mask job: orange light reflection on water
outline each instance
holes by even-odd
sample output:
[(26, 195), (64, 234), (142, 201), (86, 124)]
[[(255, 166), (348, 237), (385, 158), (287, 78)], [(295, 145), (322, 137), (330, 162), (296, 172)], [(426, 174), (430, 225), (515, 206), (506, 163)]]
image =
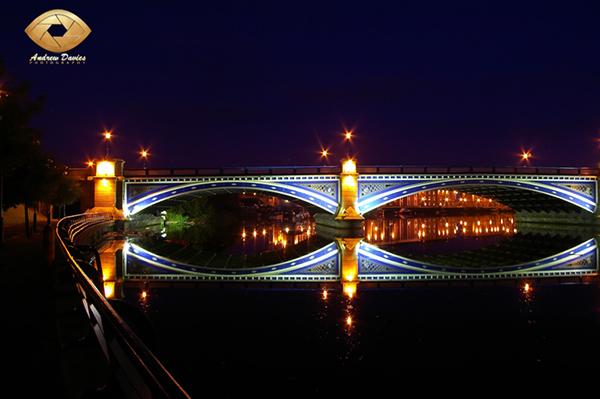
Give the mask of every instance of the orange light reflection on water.
[(480, 237), (489, 236), (512, 235), (517, 232), (512, 214), (501, 213), (497, 214), (493, 213), (479, 216), (440, 216), (405, 218), (397, 217), (370, 219), (366, 220), (363, 227), (365, 242), (375, 244), (386, 244), (419, 241), (437, 240), (443, 238), (455, 238), (459, 236)]

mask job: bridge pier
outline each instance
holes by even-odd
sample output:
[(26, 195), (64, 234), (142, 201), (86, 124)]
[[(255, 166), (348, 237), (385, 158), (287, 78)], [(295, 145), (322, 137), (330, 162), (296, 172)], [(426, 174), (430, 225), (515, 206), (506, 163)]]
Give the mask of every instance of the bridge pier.
[(361, 221), (365, 219), (360, 213), (358, 205), (358, 174), (356, 171), (356, 165), (352, 159), (342, 160), (342, 172), (340, 175), (340, 199), (338, 207), (335, 214), (335, 220), (342, 221)]
[(112, 214), (115, 219), (123, 219), (122, 205), (123, 175), (123, 160), (110, 160), (106, 159), (97, 165), (95, 175), (87, 178), (94, 181), (94, 199), (93, 208), (86, 211), (93, 213), (99, 212)]
[(351, 238), (362, 237), (363, 222), (364, 218), (360, 213), (358, 205), (358, 174), (356, 171), (356, 165), (352, 159), (344, 159), (342, 162), (342, 171), (340, 175), (340, 200), (336, 211), (334, 215), (321, 213), (315, 214), (315, 222), (319, 231), (328, 235), (338, 237)]
[(362, 237), (362, 227), (364, 218), (360, 213), (358, 205), (358, 174), (356, 171), (356, 165), (352, 159), (346, 159), (342, 161), (342, 171), (340, 175), (340, 200), (336, 211), (334, 215), (320, 213), (315, 215), (315, 221), (318, 229), (331, 235), (338, 237), (345, 237), (349, 238)]

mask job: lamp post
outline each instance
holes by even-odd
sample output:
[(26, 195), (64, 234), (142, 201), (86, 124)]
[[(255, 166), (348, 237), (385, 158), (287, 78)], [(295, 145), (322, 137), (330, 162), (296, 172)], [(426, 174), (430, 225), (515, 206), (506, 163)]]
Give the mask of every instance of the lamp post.
[(3, 167), (0, 166), (0, 246), (1, 248), (4, 239), (3, 222)]
[(346, 147), (346, 156), (349, 160), (351, 158), (350, 153), (350, 145), (352, 142), (352, 132), (350, 131), (346, 131), (345, 135)]
[[(4, 167), (0, 166), (0, 247), (1, 247), (4, 239), (3, 220), (3, 168)], [(7, 92), (0, 90), (0, 100), (2, 97), (2, 95), (7, 96)], [(2, 115), (0, 115), (0, 122), (2, 119)]]
[(141, 153), (141, 154), (143, 158), (143, 168), (146, 169), (146, 160), (148, 153), (146, 150), (142, 150)]
[(108, 160), (109, 154), (109, 146), (111, 135), (111, 133), (109, 132), (105, 132), (104, 135), (106, 140), (107, 146), (106, 157)]

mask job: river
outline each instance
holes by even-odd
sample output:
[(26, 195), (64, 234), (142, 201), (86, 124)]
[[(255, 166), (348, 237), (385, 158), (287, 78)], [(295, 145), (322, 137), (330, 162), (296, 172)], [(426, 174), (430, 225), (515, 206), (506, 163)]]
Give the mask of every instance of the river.
[[(255, 286), (246, 284), (207, 286), (150, 284), (143, 297), (139, 287), (124, 288), (124, 299), (144, 311), (154, 327), (157, 356), (193, 398), (217, 392), (219, 397), (239, 397), (243, 395), (320, 397), (326, 395), (389, 394), (390, 387), (405, 393), (409, 387), (417, 387), (424, 393), (443, 387), (445, 393), (501, 387), (518, 390), (535, 389), (537, 393), (581, 382), (599, 373), (600, 291), (597, 282), (564, 284), (554, 279), (538, 279), (528, 286), (518, 280), (470, 282), (379, 286), (359, 283), (355, 295), (349, 298), (338, 285), (327, 285), (326, 293), (319, 285), (292, 288), (288, 285)], [(374, 219), (365, 222), (365, 241), (396, 252), (413, 256), (444, 256), (496, 245), (521, 234), (520, 227), (507, 215), (487, 216)], [(265, 230), (246, 223), (236, 234), (239, 238), (225, 252), (249, 252), (282, 246), (281, 236), (294, 240), (315, 234), (310, 226), (294, 234), (279, 234), (277, 225)], [(572, 232), (564, 232), (566, 247), (573, 242)], [(540, 236), (555, 237), (560, 233), (553, 231)]]

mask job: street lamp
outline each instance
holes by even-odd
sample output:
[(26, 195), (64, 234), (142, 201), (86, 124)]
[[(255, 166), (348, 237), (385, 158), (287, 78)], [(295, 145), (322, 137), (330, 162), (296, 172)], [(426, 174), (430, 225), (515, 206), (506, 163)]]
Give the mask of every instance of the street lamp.
[(345, 130), (344, 136), (345, 138), (344, 143), (346, 146), (346, 157), (349, 158), (351, 157), (350, 150), (351, 145), (354, 149), (353, 136), (353, 131), (351, 130)]
[(143, 168), (146, 169), (146, 160), (148, 153), (146, 150), (142, 150), (141, 153), (141, 154), (143, 158)]
[(104, 136), (106, 140), (107, 146), (106, 158), (110, 157), (109, 156), (109, 146), (111, 135), (111, 133), (110, 132), (106, 132), (105, 131)]

